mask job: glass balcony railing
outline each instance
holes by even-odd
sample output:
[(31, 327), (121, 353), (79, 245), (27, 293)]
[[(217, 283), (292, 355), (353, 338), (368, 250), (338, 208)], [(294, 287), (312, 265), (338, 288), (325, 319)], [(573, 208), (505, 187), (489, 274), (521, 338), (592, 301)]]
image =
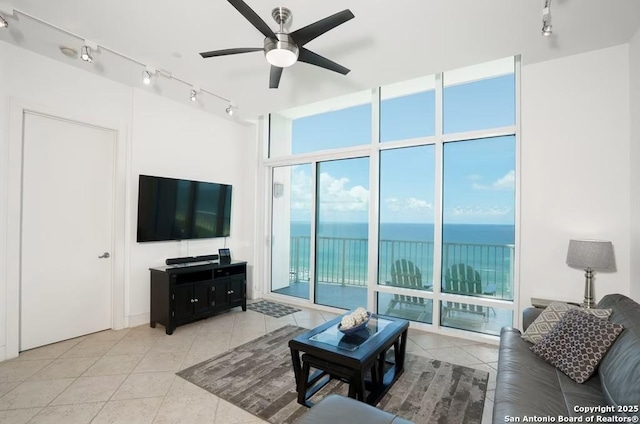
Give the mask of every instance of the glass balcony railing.
[[(442, 256), (442, 272), (454, 265), (463, 264), (470, 266), (480, 274), (483, 296), (506, 300), (513, 300), (513, 274), (514, 246), (509, 244), (505, 245), (470, 243), (443, 243)], [(320, 283), (357, 287), (366, 287), (368, 280), (368, 239), (354, 238), (318, 237), (316, 252), (316, 280)], [(425, 242), (394, 240), (381, 240), (379, 248), (379, 284), (391, 284), (391, 269), (396, 260), (403, 259), (411, 261), (420, 271), (425, 291), (433, 288), (434, 243)], [(310, 236), (291, 236), (290, 253), (290, 282), (310, 282)]]

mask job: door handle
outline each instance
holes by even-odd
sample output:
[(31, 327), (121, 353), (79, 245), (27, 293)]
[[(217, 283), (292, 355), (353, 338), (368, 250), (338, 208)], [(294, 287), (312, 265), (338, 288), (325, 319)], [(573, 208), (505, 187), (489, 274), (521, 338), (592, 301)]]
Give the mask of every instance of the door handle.
[(100, 258), (109, 258), (110, 256), (111, 255), (107, 252), (106, 252), (102, 255), (97, 257)]

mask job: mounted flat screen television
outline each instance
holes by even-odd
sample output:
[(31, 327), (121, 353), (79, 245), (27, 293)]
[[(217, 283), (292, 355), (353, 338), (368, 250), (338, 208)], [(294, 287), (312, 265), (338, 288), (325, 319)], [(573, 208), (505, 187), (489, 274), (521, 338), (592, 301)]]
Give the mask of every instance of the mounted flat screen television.
[(226, 237), (230, 235), (230, 223), (232, 186), (223, 184), (160, 177), (144, 175), (139, 176), (137, 242), (143, 242), (196, 239)]

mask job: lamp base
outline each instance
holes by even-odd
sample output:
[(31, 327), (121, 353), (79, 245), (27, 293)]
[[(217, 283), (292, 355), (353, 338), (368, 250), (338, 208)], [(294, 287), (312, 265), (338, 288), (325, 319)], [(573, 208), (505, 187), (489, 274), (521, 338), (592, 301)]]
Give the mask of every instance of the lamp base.
[(593, 293), (593, 288), (592, 284), (593, 280), (593, 271), (590, 267), (585, 270), (585, 289), (584, 300), (581, 306), (588, 309), (592, 309), (596, 307), (596, 304), (594, 300)]

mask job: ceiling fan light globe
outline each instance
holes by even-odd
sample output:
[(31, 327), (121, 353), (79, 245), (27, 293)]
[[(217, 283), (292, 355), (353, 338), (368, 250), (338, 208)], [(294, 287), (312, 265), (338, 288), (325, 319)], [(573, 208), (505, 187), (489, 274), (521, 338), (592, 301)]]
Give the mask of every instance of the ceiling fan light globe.
[(291, 66), (297, 61), (299, 52), (298, 47), (288, 34), (282, 33), (276, 33), (277, 39), (266, 38), (264, 45), (265, 58), (271, 65), (282, 68)]
[(297, 61), (298, 55), (290, 50), (277, 48), (270, 51), (266, 53), (266, 58), (268, 62), (272, 65), (283, 68), (291, 66)]

